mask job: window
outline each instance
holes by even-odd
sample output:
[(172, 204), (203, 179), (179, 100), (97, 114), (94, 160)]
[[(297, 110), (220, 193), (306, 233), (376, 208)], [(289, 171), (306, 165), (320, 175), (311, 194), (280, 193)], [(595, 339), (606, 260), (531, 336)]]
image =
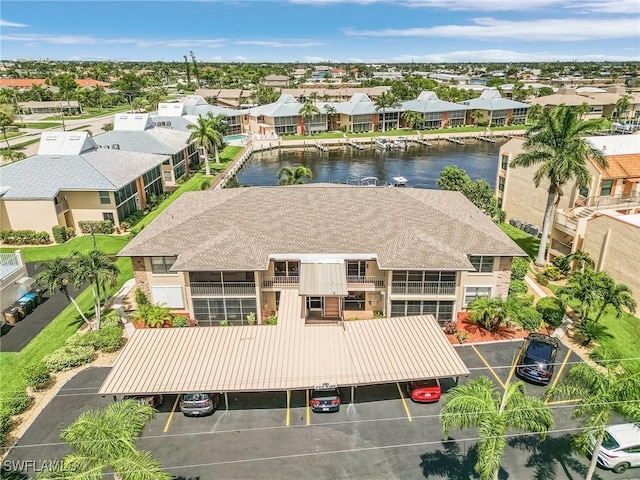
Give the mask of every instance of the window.
[(102, 212), (103, 220), (108, 221), (109, 221), (113, 224), (115, 224), (114, 220), (114, 216), (113, 213), (109, 212)]
[(433, 315), (441, 326), (453, 319), (454, 301), (394, 301), (391, 302), (391, 317), (418, 315)]
[(366, 276), (366, 261), (347, 261), (346, 264), (347, 272), (347, 276), (362, 276), (360, 277)]
[(504, 170), (506, 170), (508, 166), (509, 160), (509, 156), (507, 155), (502, 155), (501, 160), (501, 168)]
[(493, 266), (494, 258), (487, 256), (470, 256), (469, 259), (475, 270), (477, 272), (485, 273), (493, 271)]
[(170, 274), (175, 273), (170, 271), (170, 267), (171, 268), (175, 262), (177, 257), (151, 257), (152, 271), (155, 274)]
[(99, 196), (101, 205), (102, 204), (111, 204), (111, 202), (110, 193), (106, 191), (99, 191)]
[(501, 177), (499, 179), (499, 186), (498, 184), (499, 191), (504, 192), (505, 186), (505, 178)]
[(274, 261), (274, 271), (276, 277), (283, 276), (283, 277), (294, 276), (294, 277), (299, 275), (299, 261)]
[(609, 180), (604, 180), (601, 182), (601, 186), (600, 195), (603, 196), (610, 196), (612, 191), (613, 185), (613, 180), (611, 179), (607, 179)]
[(166, 182), (172, 182), (173, 180), (172, 172), (170, 171), (163, 171), (163, 180)]
[(219, 322), (225, 320), (231, 325), (247, 325), (246, 317), (250, 313), (257, 313), (256, 302), (256, 298), (209, 298), (199, 299), (193, 298), (194, 315), (200, 325), (218, 326)]
[(474, 300), (481, 297), (487, 297), (491, 295), (491, 287), (465, 287), (464, 300), (464, 307), (466, 307)]
[(365, 310), (365, 291), (359, 292), (348, 292), (348, 296), (344, 300), (344, 310), (357, 310), (361, 311)]

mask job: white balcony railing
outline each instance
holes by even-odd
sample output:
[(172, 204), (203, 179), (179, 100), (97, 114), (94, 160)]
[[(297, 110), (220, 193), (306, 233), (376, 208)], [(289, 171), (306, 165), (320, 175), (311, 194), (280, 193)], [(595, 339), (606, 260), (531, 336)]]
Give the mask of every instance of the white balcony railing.
[(255, 296), (256, 292), (255, 282), (226, 282), (222, 283), (218, 282), (190, 282), (190, 287), (191, 295), (196, 296), (218, 296), (241, 295), (246, 295)]
[(627, 194), (620, 194), (622, 195), (604, 196), (589, 196), (591, 197), (578, 196), (577, 202), (578, 206), (585, 206), (595, 210), (608, 209), (635, 208), (634, 207), (640, 206), (640, 195), (634, 194), (629, 195)]
[(262, 284), (264, 288), (284, 288), (297, 287), (299, 283), (299, 276), (276, 276), (274, 277), (267, 277), (263, 278)]
[(16, 252), (12, 252), (10, 253), (0, 253), (0, 279), (6, 278), (21, 268), (22, 268), (22, 263), (20, 254)]
[(410, 282), (394, 281), (392, 284), (392, 294), (410, 294), (433, 295), (451, 295), (455, 294), (455, 282)]
[(557, 212), (555, 218), (555, 225), (562, 226), (570, 230), (575, 231), (577, 230), (577, 223), (576, 219), (569, 216), (563, 213)]
[(375, 276), (346, 276), (346, 280), (348, 284), (372, 284), (376, 287), (384, 287), (384, 278)]

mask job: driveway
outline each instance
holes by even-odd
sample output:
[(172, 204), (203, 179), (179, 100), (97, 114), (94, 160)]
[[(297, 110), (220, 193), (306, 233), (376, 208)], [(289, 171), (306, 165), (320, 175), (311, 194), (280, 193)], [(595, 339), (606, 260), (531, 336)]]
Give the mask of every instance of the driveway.
[[(19, 352), (23, 348), (37, 335), (58, 315), (66, 308), (69, 303), (64, 295), (60, 292), (47, 291), (43, 298), (43, 303), (35, 308), (32, 313), (28, 315), (21, 321), (16, 322), (16, 326), (6, 325), (1, 330), (0, 352)], [(37, 263), (27, 263), (26, 266), (28, 275), (33, 278), (38, 272)], [(77, 290), (69, 286), (69, 293), (74, 297), (78, 295), (82, 290)]]
[[(288, 409), (285, 392), (228, 394), (228, 411), (223, 400), (214, 415), (202, 418), (186, 418), (177, 409), (177, 396), (167, 396), (155, 419), (149, 422), (138, 445), (152, 453), (170, 474), (183, 479), (202, 479), (293, 478), (297, 480), (330, 478), (381, 479), (472, 479), (476, 456), (475, 430), (453, 431), (449, 442), (442, 442), (439, 418), (441, 404), (416, 404), (406, 398), (405, 383), (357, 387), (353, 404), (350, 389), (342, 389), (342, 409), (336, 414), (312, 414), (306, 406), (306, 391), (293, 391)], [(572, 452), (570, 442), (576, 426), (570, 417), (572, 406), (566, 403), (552, 405), (556, 422), (555, 431), (541, 444), (532, 436), (521, 435), (508, 438), (500, 478), (516, 480), (551, 478), (555, 480), (577, 480), (583, 478), (588, 466), (587, 458)], [(58, 439), (57, 432), (67, 426), (84, 410), (101, 407), (113, 400), (95, 394), (108, 372), (108, 368), (92, 368), (78, 374), (45, 409), (8, 458), (10, 466), (26, 460), (57, 461), (69, 450)], [(484, 374), (500, 385), (508, 378), (512, 360), (521, 345), (520, 341), (476, 346), (456, 347), (472, 372), (469, 379)], [(556, 373), (561, 377), (578, 358), (564, 348), (559, 352)], [(632, 469), (621, 475), (597, 469), (599, 479), (638, 479), (640, 472)], [(542, 395), (543, 388), (527, 384), (527, 389), (531, 395)]]

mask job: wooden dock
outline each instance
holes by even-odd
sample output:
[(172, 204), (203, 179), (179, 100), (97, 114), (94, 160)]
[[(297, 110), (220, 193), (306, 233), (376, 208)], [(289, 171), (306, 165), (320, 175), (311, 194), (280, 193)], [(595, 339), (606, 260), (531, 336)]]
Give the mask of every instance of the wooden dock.
[(464, 141), (461, 140), (457, 138), (449, 136), (443, 138), (450, 143), (454, 143), (460, 145), (464, 145)]
[(321, 142), (320, 141), (316, 141), (318, 142), (315, 142), (315, 147), (322, 152), (325, 153), (329, 152), (329, 148)]
[(358, 150), (364, 150), (364, 146), (354, 140), (353, 140), (350, 138), (346, 138), (346, 145), (348, 145)]
[(421, 145), (431, 147), (432, 145), (431, 143), (423, 139), (419, 138), (409, 138), (408, 141), (411, 142)]
[(496, 141), (493, 137), (485, 136), (477, 136), (473, 138), (477, 139), (479, 141), (484, 141), (490, 143), (495, 143)]

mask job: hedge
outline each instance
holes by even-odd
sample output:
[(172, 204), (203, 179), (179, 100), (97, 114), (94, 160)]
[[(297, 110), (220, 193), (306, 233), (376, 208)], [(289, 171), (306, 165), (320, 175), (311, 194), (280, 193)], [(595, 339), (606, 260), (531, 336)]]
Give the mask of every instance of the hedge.
[(51, 376), (44, 362), (40, 361), (24, 368), (23, 375), (27, 385), (34, 390), (40, 390), (46, 388), (49, 384), (51, 380)]
[(65, 243), (67, 239), (66, 234), (66, 227), (61, 225), (54, 225), (52, 228), (53, 237), (55, 242), (59, 244)]
[(93, 233), (94, 234), (112, 234), (114, 231), (114, 225), (111, 221), (107, 220), (100, 221), (79, 221), (78, 224), (82, 233), (87, 234)]
[(46, 231), (37, 232), (33, 230), (4, 230), (0, 232), (0, 242), (10, 245), (42, 245), (51, 243), (51, 239), (49, 233), (45, 232)]
[(512, 264), (511, 275), (511, 280), (524, 280), (528, 269), (529, 263), (530, 263), (528, 259), (521, 257), (515, 257)]
[(508, 294), (510, 295), (525, 294), (528, 292), (528, 288), (526, 283), (524, 281), (515, 279), (517, 280), (511, 280), (509, 286)]
[(558, 327), (562, 323), (566, 308), (564, 302), (558, 298), (549, 296), (540, 299), (537, 303), (535, 308), (542, 316), (543, 320), (553, 327)]
[(44, 362), (50, 372), (58, 372), (68, 370), (84, 364), (89, 363), (95, 359), (96, 354), (93, 346), (89, 345), (84, 346), (80, 345), (66, 345), (44, 357)]

